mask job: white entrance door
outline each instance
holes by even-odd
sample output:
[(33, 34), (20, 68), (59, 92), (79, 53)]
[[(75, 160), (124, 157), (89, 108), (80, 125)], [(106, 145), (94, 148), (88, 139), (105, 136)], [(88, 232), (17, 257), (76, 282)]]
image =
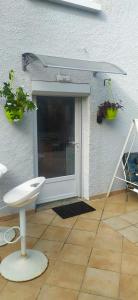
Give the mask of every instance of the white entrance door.
[(37, 103), (38, 108), (37, 113), (37, 158), (38, 162), (37, 171), (37, 176), (46, 176), (46, 182), (38, 200), (37, 204), (78, 196), (80, 196), (80, 186), (81, 146), (81, 101), (72, 97), (61, 97), (37, 96)]

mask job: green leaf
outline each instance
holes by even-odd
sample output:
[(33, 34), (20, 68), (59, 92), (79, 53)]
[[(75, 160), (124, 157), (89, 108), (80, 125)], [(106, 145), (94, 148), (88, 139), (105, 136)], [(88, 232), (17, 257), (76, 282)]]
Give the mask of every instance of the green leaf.
[(11, 81), (12, 82), (14, 78), (14, 70), (10, 70), (9, 75), (9, 81), (3, 83), (3, 85), (0, 89), (0, 97), (4, 97), (6, 101), (4, 108), (10, 113), (13, 118), (17, 118), (19, 111), (23, 113), (22, 114), (26, 111), (36, 110), (37, 108), (36, 104), (32, 101), (31, 100), (28, 93), (20, 86), (16, 88), (16, 90), (15, 91), (12, 87)]
[(14, 70), (12, 68), (9, 73), (9, 80), (12, 81), (13, 81), (14, 77)]

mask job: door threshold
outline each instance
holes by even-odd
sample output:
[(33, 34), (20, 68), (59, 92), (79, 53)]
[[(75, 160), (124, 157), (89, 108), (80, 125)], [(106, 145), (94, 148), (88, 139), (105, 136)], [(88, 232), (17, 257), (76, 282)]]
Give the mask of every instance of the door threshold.
[(77, 202), (83, 199), (80, 197), (71, 197), (73, 198), (62, 199), (57, 201), (47, 202), (49, 203), (36, 204), (36, 206), (35, 210), (38, 211), (45, 209), (46, 210), (56, 207), (63, 205), (65, 205)]

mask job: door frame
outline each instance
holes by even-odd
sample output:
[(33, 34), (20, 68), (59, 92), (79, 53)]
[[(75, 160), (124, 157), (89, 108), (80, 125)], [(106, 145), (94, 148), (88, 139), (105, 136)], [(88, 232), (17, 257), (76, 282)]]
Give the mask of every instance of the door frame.
[[(82, 98), (80, 97), (71, 96), (75, 99), (75, 120), (76, 120), (76, 115), (78, 118), (77, 122), (75, 121), (75, 134), (76, 132), (78, 133), (74, 135), (76, 140), (75, 143), (76, 144), (75, 151), (75, 158), (78, 154), (79, 155), (77, 160), (75, 160), (75, 170), (78, 170), (77, 181), (76, 180), (77, 188), (77, 197), (81, 197), (82, 195)], [(34, 176), (37, 177), (38, 175), (38, 149), (37, 130), (37, 112), (36, 110), (33, 114), (33, 154), (34, 160), (33, 158), (34, 163), (33, 164), (33, 168)], [(60, 178), (56, 177), (58, 178), (53, 178), (47, 179), (47, 184), (49, 180), (49, 182), (60, 181)], [(37, 96), (39, 96), (39, 92), (38, 95), (33, 96), (33, 100), (36, 104), (37, 102)], [(63, 180), (69, 180), (66, 178), (68, 176), (66, 176), (62, 176)], [(78, 148), (77, 144), (80, 143), (79, 150), (78, 152)], [(76, 126), (79, 130), (79, 128), (81, 129), (77, 132)], [(68, 177), (71, 177), (73, 175), (69, 175)], [(67, 95), (63, 97), (68, 97), (68, 95)], [(45, 95), (46, 97), (49, 95)]]

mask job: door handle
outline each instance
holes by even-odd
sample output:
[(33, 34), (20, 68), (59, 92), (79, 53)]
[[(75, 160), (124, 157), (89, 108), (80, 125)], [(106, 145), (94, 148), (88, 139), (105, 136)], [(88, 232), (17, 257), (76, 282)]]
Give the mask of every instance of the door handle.
[(75, 145), (75, 141), (71, 141), (67, 143), (70, 143), (68, 144)]
[(78, 145), (80, 144), (74, 141), (70, 141), (69, 143), (68, 141), (68, 144), (80, 146)]

